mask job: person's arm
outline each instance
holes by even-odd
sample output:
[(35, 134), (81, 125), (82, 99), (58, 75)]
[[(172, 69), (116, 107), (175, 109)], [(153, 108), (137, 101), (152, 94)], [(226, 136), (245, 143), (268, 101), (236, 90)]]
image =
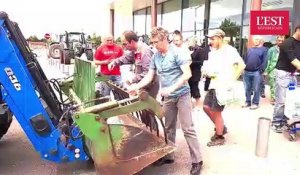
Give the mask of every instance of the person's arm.
[(103, 65), (111, 63), (110, 62), (110, 60), (108, 59), (106, 60), (101, 61), (99, 60), (94, 60), (94, 64), (97, 65)]
[(143, 55), (142, 54), (141, 63), (141, 68), (142, 68), (141, 72), (135, 74), (135, 75), (132, 80), (133, 83), (138, 82), (145, 77), (146, 74), (148, 73), (150, 65), (152, 58), (153, 53), (150, 49), (146, 49)]
[(105, 60), (103, 58), (104, 56), (102, 52), (101, 46), (99, 46), (99, 47), (96, 51), (94, 58), (96, 59), (94, 59), (94, 63), (95, 65), (99, 65), (108, 64), (110, 62), (109, 59)]
[(272, 60), (271, 60), (274, 53), (273, 48), (273, 47), (268, 50), (266, 59), (268, 60), (267, 63), (266, 69), (265, 70), (265, 74), (267, 74), (267, 75), (271, 72), (272, 68), (271, 70), (271, 64)]
[(167, 88), (161, 90), (161, 95), (163, 96), (167, 96), (176, 90), (181, 87), (186, 83), (187, 83), (189, 79), (192, 75), (191, 73), (190, 66), (191, 62), (187, 62), (189, 63), (186, 63), (180, 66), (181, 71), (182, 69), (183, 74), (180, 76), (175, 84)]
[(243, 72), (246, 66), (244, 62), (242, 61), (240, 62), (239, 62), (236, 64), (234, 64), (234, 80), (237, 80)]
[(145, 76), (139, 83), (131, 84), (127, 89), (131, 92), (133, 92), (146, 86), (150, 83), (151, 83), (156, 73), (156, 67), (155, 62), (155, 58), (153, 55), (153, 59), (152, 57), (149, 67), (149, 71), (148, 72)]
[(265, 50), (263, 52), (262, 59), (262, 63), (260, 67), (260, 70), (262, 74), (265, 70), (267, 65), (268, 60), (267, 57), (267, 50), (265, 47)]
[(188, 82), (189, 78), (192, 76), (191, 72), (190, 65), (192, 61), (191, 62), (191, 57), (189, 53), (182, 49), (183, 50), (177, 50), (179, 51), (175, 61), (177, 62), (177, 65), (179, 65), (182, 72), (182, 75), (179, 77), (178, 78), (176, 83), (168, 87), (161, 90), (161, 95), (163, 96), (167, 96), (171, 94), (171, 93), (175, 91), (179, 88), (183, 86), (184, 84)]
[(124, 53), (123, 55), (115, 59), (108, 64), (108, 66), (109, 70), (113, 69), (116, 65), (117, 66), (125, 64), (130, 64), (134, 63), (134, 55), (132, 53), (128, 54)]
[(243, 60), (235, 48), (234, 52), (233, 57), (234, 55), (235, 61), (233, 66), (234, 70), (233, 75), (234, 80), (237, 80), (243, 72), (246, 66)]
[(281, 51), (287, 53), (287, 56), (293, 66), (296, 67), (297, 70), (300, 70), (300, 61), (297, 59), (300, 59), (300, 58), (297, 58), (296, 53), (295, 54), (296, 49), (292, 39), (289, 38), (284, 41), (280, 47), (281, 48), (280, 51), (281, 53)]
[(151, 69), (150, 68), (148, 72), (145, 76), (140, 82), (133, 84), (130, 85), (127, 89), (130, 91), (135, 91), (144, 87), (151, 83), (155, 75), (155, 70)]
[(299, 60), (295, 58), (291, 63), (292, 65), (296, 67), (299, 72), (300, 70), (300, 61)]

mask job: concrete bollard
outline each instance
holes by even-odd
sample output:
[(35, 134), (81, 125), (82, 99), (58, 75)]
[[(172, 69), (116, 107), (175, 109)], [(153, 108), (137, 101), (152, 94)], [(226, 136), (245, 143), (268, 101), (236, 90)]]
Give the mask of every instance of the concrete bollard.
[(270, 132), (271, 120), (267, 118), (263, 117), (260, 117), (258, 120), (257, 134), (256, 143), (256, 148), (255, 152), (256, 156), (261, 157), (267, 157), (268, 151), (269, 134)]

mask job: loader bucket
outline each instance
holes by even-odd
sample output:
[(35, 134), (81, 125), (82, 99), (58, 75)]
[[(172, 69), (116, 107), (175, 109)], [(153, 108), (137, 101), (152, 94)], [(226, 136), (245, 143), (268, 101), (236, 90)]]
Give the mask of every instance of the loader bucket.
[(135, 120), (131, 114), (120, 115), (120, 116), (110, 118), (113, 122), (108, 122), (109, 120), (101, 118), (95, 114), (87, 113), (81, 113), (74, 118), (76, 118), (76, 122), (85, 136), (85, 143), (89, 153), (94, 161), (95, 167), (98, 173), (102, 175), (128, 175), (136, 173), (157, 160), (175, 150), (174, 144), (170, 142), (166, 143), (164, 137), (159, 137), (148, 130), (139, 120)]

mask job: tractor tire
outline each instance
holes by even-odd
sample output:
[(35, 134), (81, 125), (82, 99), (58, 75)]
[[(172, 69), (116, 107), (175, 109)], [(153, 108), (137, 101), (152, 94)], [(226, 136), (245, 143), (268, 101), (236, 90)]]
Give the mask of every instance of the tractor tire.
[(71, 59), (74, 58), (74, 51), (70, 50), (64, 50), (61, 58), (61, 64), (70, 65), (71, 63)]
[(91, 50), (86, 50), (85, 52), (87, 59), (87, 60), (92, 61), (93, 61), (93, 51)]
[(12, 114), (9, 109), (8, 109), (6, 105), (2, 104), (0, 104), (0, 141), (1, 139), (7, 132), (11, 124), (12, 120)]
[(61, 48), (60, 44), (52, 44), (49, 48), (49, 56), (53, 58), (54, 59), (60, 59), (61, 57)]

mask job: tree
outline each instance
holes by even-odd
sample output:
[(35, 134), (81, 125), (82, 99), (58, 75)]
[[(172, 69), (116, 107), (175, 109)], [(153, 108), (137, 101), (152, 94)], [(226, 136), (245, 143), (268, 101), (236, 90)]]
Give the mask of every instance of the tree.
[(229, 19), (225, 18), (222, 22), (219, 28), (223, 30), (225, 32), (226, 36), (229, 36), (230, 38), (230, 45), (233, 45), (234, 44), (233, 39), (233, 37), (239, 36), (240, 31), (240, 27), (235, 23), (237, 22), (233, 22)]
[(92, 44), (96, 46), (94, 47), (97, 47), (101, 45), (101, 36), (97, 36), (94, 32), (91, 38), (91, 42), (94, 43)]
[(30, 36), (27, 40), (33, 42), (38, 42), (42, 40), (38, 39), (36, 35), (34, 35)]

